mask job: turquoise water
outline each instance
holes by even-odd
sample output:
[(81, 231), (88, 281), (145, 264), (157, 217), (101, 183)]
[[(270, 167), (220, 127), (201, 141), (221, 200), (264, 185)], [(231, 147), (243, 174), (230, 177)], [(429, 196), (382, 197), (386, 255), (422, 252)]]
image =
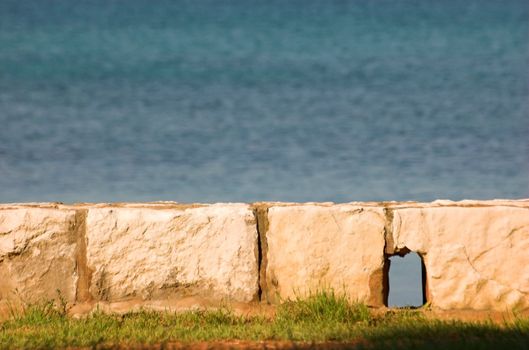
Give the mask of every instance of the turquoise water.
[(284, 201), (431, 200), (438, 198), (517, 198), (529, 196), (529, 6), (526, 0), (360, 1), (138, 1), (0, 0), (0, 202), (39, 201), (130, 201), (171, 200), (190, 202), (280, 200)]
[(110, 201), (129, 200), (230, 201), (279, 200), (291, 201), (412, 200), (513, 197), (529, 196), (528, 5), (526, 1), (183, 1), (22, 1), (1, 0), (0, 13), (0, 201)]

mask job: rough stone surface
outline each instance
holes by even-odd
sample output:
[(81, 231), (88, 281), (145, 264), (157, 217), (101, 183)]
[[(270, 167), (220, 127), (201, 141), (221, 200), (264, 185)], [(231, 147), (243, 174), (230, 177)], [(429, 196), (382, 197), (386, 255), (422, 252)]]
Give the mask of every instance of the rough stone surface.
[(382, 306), (384, 299), (384, 256), (411, 251), (418, 252), (424, 260), (427, 274), (427, 299), (436, 310), (473, 310), (504, 311), (514, 309), (529, 311), (529, 200), (460, 201), (438, 200), (431, 203), (399, 202), (358, 202), (346, 204), (320, 203), (257, 203), (251, 206), (244, 204), (182, 204), (173, 202), (93, 204), (28, 203), (0, 204), (0, 317), (17, 302), (29, 303), (58, 298), (58, 289), (64, 299), (88, 310), (103, 305), (125, 311), (134, 306), (160, 308), (185, 306), (190, 301), (202, 300), (208, 305), (226, 301), (246, 303), (258, 299), (260, 281), (263, 299), (272, 302), (303, 295), (322, 288), (331, 288), (374, 306)]
[(77, 272), (76, 267), (76, 210), (59, 210), (47, 205), (40, 207), (31, 205), (25, 206), (0, 206), (0, 300), (18, 303), (33, 303), (56, 299), (60, 296), (68, 302), (74, 302), (76, 295)]
[(111, 207), (89, 208), (86, 222), (87, 230), (87, 262), (91, 275), (90, 292), (94, 299), (100, 301), (112, 301), (136, 298), (143, 300), (182, 297), (197, 295), (246, 302), (256, 299), (258, 294), (257, 235), (255, 219), (248, 205), (242, 204), (216, 204), (218, 205), (171, 208)]
[(268, 208), (268, 229), (266, 233), (267, 248), (266, 257), (266, 297), (272, 302), (287, 298), (302, 297), (323, 288), (331, 288), (340, 293), (344, 293), (352, 299), (364, 301), (372, 305), (379, 306), (383, 305), (383, 292), (384, 236), (385, 216), (383, 207), (365, 207), (354, 205), (329, 205), (307, 204), (305, 205), (275, 206)]
[(505, 311), (512, 309), (527, 309), (529, 305), (529, 207), (526, 202), (475, 202), (469, 201), (457, 203), (448, 202), (442, 203), (435, 203), (431, 206), (400, 208), (393, 211), (392, 238), (387, 248), (388, 253), (393, 253), (405, 247), (422, 255), (427, 270), (427, 298), (431, 305), (443, 309), (465, 309)]

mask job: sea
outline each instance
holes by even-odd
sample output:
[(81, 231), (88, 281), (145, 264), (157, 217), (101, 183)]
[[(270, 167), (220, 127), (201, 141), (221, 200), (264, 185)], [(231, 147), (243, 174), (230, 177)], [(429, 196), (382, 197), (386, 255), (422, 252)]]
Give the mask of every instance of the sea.
[[(529, 2), (525, 0), (203, 0), (182, 1), (114, 0), (0, 0), (0, 202), (59, 201), (63, 202), (170, 201), (187, 202), (320, 201), (347, 202), (352, 201), (521, 198), (529, 197)], [(403, 287), (390, 287), (390, 304), (417, 304), (418, 296), (410, 297), (408, 275), (420, 276), (420, 262), (416, 257), (391, 281), (404, 281)]]

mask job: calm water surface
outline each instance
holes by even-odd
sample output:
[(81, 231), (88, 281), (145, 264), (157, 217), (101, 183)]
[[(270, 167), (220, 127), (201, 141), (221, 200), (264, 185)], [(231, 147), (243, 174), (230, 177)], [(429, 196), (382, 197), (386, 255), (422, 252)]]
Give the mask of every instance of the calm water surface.
[(279, 200), (288, 201), (417, 200), (480, 198), (520, 198), (529, 196), (529, 38), (529, 6), (526, 0), (362, 1), (83, 1), (0, 1), (0, 202), (41, 201), (132, 201), (171, 200), (193, 202)]

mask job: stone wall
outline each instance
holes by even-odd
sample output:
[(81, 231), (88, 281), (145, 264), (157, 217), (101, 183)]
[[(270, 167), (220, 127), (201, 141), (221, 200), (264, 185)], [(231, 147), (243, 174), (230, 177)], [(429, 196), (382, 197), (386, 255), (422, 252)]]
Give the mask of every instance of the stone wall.
[(167, 309), (176, 305), (192, 307), (222, 303), (273, 303), (329, 288), (375, 307), (383, 306), (387, 301), (389, 256), (413, 251), (420, 255), (424, 262), (426, 301), (434, 308), (449, 310), (471, 309), (500, 311), (529, 309), (529, 200), (496, 201), (438, 201), (430, 203), (360, 202), (344, 204), (318, 203), (192, 204), (186, 205), (171, 202), (145, 203), (64, 205), (57, 203), (0, 204), (0, 306), (33, 303), (60, 298), (71, 306), (89, 309), (101, 307), (124, 311), (140, 307)]

